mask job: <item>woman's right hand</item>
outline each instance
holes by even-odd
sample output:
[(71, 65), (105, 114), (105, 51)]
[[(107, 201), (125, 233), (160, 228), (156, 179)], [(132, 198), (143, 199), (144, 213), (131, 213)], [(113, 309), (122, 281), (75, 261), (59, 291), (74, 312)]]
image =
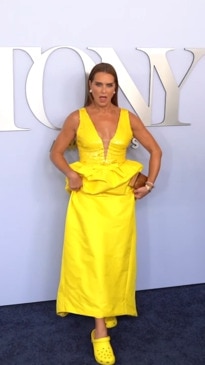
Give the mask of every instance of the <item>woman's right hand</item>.
[(82, 180), (82, 178), (77, 172), (73, 171), (69, 173), (69, 176), (67, 176), (69, 183), (70, 190), (74, 191), (78, 191), (82, 186), (83, 185)]

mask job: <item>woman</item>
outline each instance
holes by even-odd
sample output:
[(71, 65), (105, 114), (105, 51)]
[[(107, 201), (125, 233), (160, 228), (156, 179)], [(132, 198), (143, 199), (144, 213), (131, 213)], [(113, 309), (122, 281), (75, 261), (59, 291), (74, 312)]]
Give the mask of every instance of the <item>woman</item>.
[[(85, 107), (71, 113), (67, 118), (51, 150), (51, 160), (66, 176), (66, 189), (71, 193), (67, 214), (65, 228), (65, 237), (62, 261), (61, 275), (57, 299), (57, 313), (63, 316), (69, 313), (91, 316), (95, 318), (95, 328), (91, 333), (91, 340), (96, 361), (100, 364), (115, 364), (115, 357), (110, 342), (107, 329), (113, 327), (117, 324), (116, 316), (125, 315), (137, 316), (135, 300), (136, 254), (135, 199), (140, 199), (147, 195), (152, 189), (160, 168), (161, 150), (157, 143), (137, 116), (127, 110), (119, 108), (117, 100), (118, 88), (118, 78), (115, 70), (110, 64), (100, 63), (93, 68), (88, 79), (88, 97)], [(143, 168), (141, 162), (126, 160), (126, 150), (134, 136), (150, 154), (148, 180), (143, 187), (133, 190), (129, 185), (130, 179)], [(69, 165), (64, 156), (64, 152), (75, 138), (79, 153), (79, 160)]]

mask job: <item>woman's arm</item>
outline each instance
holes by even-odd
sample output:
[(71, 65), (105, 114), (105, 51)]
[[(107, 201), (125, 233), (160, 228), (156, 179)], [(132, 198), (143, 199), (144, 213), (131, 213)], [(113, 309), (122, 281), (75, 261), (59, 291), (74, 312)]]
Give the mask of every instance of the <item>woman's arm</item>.
[[(149, 153), (150, 154), (149, 165), (148, 178), (148, 182), (151, 182), (150, 187), (154, 186), (154, 183), (158, 175), (160, 169), (161, 163), (162, 152), (161, 149), (156, 141), (150, 133), (146, 128), (140, 119), (140, 118), (133, 114), (134, 113), (129, 112), (131, 126), (133, 133), (133, 135), (140, 143)], [(146, 187), (142, 187), (144, 188), (137, 189), (138, 195), (135, 191), (135, 197), (140, 198), (144, 196), (143, 192), (147, 193), (148, 192), (149, 192)]]
[(64, 156), (64, 154), (69, 145), (73, 140), (75, 138), (77, 129), (79, 124), (79, 111), (75, 111), (67, 117), (65, 121), (61, 131), (57, 137), (51, 149), (50, 154), (50, 159), (59, 170), (69, 179), (69, 183), (71, 190), (78, 190), (82, 185), (82, 180), (80, 176), (70, 167)]

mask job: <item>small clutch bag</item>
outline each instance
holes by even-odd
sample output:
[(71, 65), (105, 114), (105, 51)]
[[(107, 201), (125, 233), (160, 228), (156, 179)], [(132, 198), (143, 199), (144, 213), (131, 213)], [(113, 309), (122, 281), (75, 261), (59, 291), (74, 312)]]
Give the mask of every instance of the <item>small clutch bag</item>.
[(145, 184), (148, 178), (147, 176), (141, 173), (138, 173), (132, 177), (129, 183), (129, 186), (133, 188), (133, 189), (137, 189), (141, 187), (145, 186)]

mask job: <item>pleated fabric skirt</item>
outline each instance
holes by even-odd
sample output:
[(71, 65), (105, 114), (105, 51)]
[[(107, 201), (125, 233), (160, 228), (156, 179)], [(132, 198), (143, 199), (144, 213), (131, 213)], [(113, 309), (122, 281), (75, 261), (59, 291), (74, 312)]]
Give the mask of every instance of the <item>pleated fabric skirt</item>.
[(112, 316), (127, 315), (137, 316), (135, 299), (136, 277), (136, 226), (135, 201), (133, 193), (130, 188), (126, 194), (119, 195), (107, 194), (92, 195), (81, 191), (71, 193), (66, 217), (64, 241), (60, 279), (57, 297), (57, 314), (63, 316), (71, 313), (100, 318)]

